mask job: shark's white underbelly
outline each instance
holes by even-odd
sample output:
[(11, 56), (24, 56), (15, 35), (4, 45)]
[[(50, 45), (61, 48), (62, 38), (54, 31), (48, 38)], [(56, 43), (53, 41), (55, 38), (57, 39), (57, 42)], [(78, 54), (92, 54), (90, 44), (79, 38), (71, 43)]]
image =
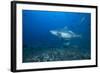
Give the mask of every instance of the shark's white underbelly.
[(72, 38), (72, 35), (71, 35), (67, 33), (61, 33), (61, 37), (64, 38), (68, 39), (66, 38)]

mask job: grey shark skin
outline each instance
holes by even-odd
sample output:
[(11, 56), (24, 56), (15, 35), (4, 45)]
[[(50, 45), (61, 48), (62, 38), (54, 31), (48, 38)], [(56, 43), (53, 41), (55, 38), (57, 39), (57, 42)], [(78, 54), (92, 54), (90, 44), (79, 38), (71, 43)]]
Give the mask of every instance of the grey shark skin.
[(74, 38), (80, 38), (82, 36), (77, 34), (76, 34), (72, 31), (67, 29), (69, 28), (65, 27), (61, 30), (51, 30), (50, 32), (51, 34), (61, 38), (66, 40)]

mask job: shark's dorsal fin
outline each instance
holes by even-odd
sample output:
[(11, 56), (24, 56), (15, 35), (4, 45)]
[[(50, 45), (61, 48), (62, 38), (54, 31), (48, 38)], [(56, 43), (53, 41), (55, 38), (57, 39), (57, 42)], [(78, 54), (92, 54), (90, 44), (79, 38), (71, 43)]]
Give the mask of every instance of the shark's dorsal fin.
[(68, 29), (68, 27), (66, 26), (63, 28), (59, 30), (63, 31), (67, 31)]

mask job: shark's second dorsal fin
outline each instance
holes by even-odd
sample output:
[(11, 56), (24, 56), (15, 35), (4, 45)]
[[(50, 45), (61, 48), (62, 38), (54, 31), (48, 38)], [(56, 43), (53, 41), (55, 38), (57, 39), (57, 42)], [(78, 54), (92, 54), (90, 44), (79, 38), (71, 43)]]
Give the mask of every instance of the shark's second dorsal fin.
[(73, 35), (75, 35), (75, 33), (71, 31), (68, 32), (71, 33)]

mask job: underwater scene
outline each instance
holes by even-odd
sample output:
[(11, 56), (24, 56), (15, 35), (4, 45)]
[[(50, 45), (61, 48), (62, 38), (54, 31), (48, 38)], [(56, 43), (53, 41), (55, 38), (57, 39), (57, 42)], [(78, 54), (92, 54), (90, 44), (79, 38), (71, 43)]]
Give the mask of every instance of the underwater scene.
[(88, 60), (91, 59), (91, 15), (90, 13), (74, 12), (67, 12), (55, 11), (51, 11), (33, 10), (22, 10), (22, 41), (23, 45), (22, 50), (22, 59), (23, 63), (36, 62), (41, 62), (64, 61), (84, 60)]

